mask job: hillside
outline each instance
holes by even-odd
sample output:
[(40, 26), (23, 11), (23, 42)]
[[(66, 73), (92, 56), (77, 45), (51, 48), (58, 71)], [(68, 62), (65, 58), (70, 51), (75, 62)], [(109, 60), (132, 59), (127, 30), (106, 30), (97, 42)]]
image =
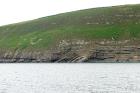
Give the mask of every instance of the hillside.
[[(76, 11), (50, 16), (45, 17), (30, 21), (23, 22), (15, 24), (8, 25), (0, 27), (0, 58), (3, 60), (8, 59), (13, 62), (17, 62), (32, 61), (32, 60), (40, 62), (44, 61), (45, 62), (49, 61), (58, 62), (64, 61), (75, 62), (80, 62), (84, 61), (88, 59), (102, 60), (111, 58), (111, 60), (120, 60), (117, 58), (121, 58), (121, 60), (129, 60), (129, 58), (139, 60), (139, 50), (140, 40), (139, 42), (140, 36), (140, 4), (135, 5), (131, 5), (117, 6), (97, 8)], [(103, 56), (108, 54), (112, 54), (108, 56)]]

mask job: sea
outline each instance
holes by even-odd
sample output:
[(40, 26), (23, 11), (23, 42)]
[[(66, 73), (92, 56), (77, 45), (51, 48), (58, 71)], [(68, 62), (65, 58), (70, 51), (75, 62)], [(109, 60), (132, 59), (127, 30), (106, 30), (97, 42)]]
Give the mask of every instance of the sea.
[(7, 63), (5, 63), (0, 64), (0, 93), (140, 93), (140, 63)]

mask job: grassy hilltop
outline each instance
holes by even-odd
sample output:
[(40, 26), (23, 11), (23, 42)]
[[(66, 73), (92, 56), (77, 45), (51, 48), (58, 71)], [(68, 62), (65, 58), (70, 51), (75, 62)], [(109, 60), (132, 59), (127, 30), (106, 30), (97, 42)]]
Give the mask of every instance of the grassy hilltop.
[(127, 5), (107, 7), (89, 9), (59, 14), (45, 17), (30, 21), (22, 22), (20, 23), (3, 26), (0, 27), (0, 62), (14, 62), (27, 62), (27, 60), (33, 62), (50, 62), (55, 61), (59, 62), (63, 61), (74, 62), (82, 62), (89, 59), (98, 60), (116, 60), (114, 61), (123, 60), (135, 60), (140, 61), (140, 3), (135, 5)]
[(136, 5), (132, 5), (116, 6), (110, 7), (96, 8), (77, 11), (65, 13), (60, 14), (41, 18), (35, 20), (13, 24), (5, 26), (0, 27), (0, 48), (23, 48), (21, 49), (30, 48), (47, 48), (51, 47), (55, 45), (60, 41), (62, 40), (79, 39), (90, 40), (111, 39), (115, 40), (132, 39), (139, 39), (140, 37), (140, 5), (138, 4)]

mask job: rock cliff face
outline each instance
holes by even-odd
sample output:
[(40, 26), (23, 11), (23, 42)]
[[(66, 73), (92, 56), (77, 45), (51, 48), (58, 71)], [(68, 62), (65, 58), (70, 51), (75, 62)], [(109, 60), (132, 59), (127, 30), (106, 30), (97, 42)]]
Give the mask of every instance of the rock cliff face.
[(0, 27), (0, 62), (45, 62), (71, 62), (69, 63), (78, 62), (140, 62), (140, 4), (132, 5), (125, 5), (108, 7), (94, 8), (76, 11), (49, 16), (29, 21), (4, 26)]
[[(139, 45), (138, 41), (124, 40), (120, 41), (106, 40), (84, 41), (86, 40), (63, 40), (56, 45), (56, 48), (52, 48), (49, 50), (37, 50), (33, 49), (25, 50), (18, 50), (20, 49), (13, 50), (1, 49), (0, 51), (1, 53), (0, 58), (0, 62), (20, 62), (18, 63), (25, 62), (58, 62), (56, 63), (62, 62), (66, 62), (70, 63), (81, 62), (140, 62), (140, 43)], [(133, 42), (137, 42), (137, 43), (135, 43)]]

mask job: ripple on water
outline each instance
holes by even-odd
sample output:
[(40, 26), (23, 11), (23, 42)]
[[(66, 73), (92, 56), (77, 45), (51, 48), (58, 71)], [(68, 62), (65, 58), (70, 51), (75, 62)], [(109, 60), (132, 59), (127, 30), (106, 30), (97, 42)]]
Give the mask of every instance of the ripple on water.
[(100, 64), (97, 63), (93, 64), (0, 64), (0, 93), (140, 93), (140, 64)]

